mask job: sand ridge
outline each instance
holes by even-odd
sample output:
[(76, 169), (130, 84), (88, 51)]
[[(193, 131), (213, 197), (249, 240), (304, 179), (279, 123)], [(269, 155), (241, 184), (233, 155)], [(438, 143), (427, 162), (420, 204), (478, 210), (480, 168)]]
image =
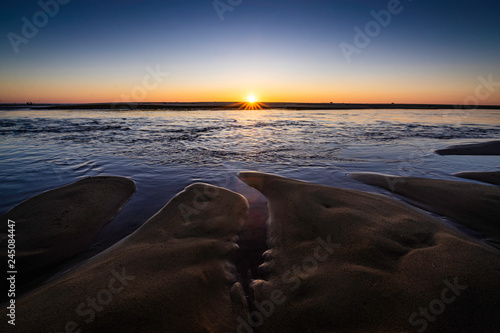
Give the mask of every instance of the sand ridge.
[(478, 181), (495, 185), (500, 185), (500, 171), (493, 171), (489, 172), (461, 172), (453, 174), (454, 176)]
[(437, 150), (436, 153), (440, 155), (500, 155), (500, 141), (490, 141), (488, 142), (479, 143), (473, 144), (467, 144), (451, 146), (446, 148)]
[(500, 295), (500, 267), (499, 252), (445, 225), (440, 221), (407, 205), (385, 196), (312, 184), (256, 172), (242, 172), (239, 176), (241, 180), (263, 193), (269, 201), (270, 217), (269, 226), (270, 248), (264, 268), (271, 272), (268, 281), (255, 281), (254, 286), (255, 298), (258, 305), (241, 331), (246, 333), (248, 326), (258, 332), (372, 332), (454, 332), (493, 331), (500, 326), (500, 320), (496, 314), (500, 309), (497, 299)]
[[(63, 276), (29, 294), (17, 301), (17, 321), (16, 330), (20, 332), (76, 332), (80, 329), (85, 332), (235, 332), (237, 315), (244, 315), (246, 308), (241, 290), (235, 279), (233, 268), (226, 259), (238, 248), (234, 239), (241, 228), (249, 206), (244, 197), (228, 190), (205, 184), (192, 184), (180, 193), (139, 229), (127, 238)], [(6, 308), (0, 314), (5, 318)]]
[(400, 195), (413, 204), (427, 210), (449, 218), (458, 223), (481, 233), (486, 237), (493, 239), (496, 243), (500, 242), (500, 224), (498, 218), (500, 214), (500, 188), (492, 186), (467, 182), (409, 177), (402, 177), (385, 175), (373, 173), (352, 173), (350, 177), (367, 184), (378, 186)]
[[(500, 281), (500, 251), (479, 242), (424, 212), (386, 196), (314, 184), (256, 172), (240, 172), (239, 178), (265, 195), (269, 208), (266, 260), (261, 269), (267, 271), (269, 279), (253, 281), (248, 305), (234, 267), (229, 260), (237, 249), (236, 236), (243, 230), (249, 202), (241, 195), (223, 188), (205, 184), (190, 185), (133, 234), (71, 271), (17, 300), (17, 331), (24, 332), (209, 332), (397, 332), (462, 332), (495, 331), (500, 327), (499, 309)], [(5, 307), (0, 313), (5, 319)], [(0, 326), (4, 331), (5, 320)]]
[[(27, 282), (36, 277), (35, 272), (57, 264), (66, 259), (86, 249), (103, 226), (110, 222), (123, 206), (136, 191), (135, 183), (127, 178), (112, 176), (97, 176), (83, 179), (68, 185), (41, 193), (23, 202), (11, 209), (1, 217), (2, 222), (8, 219), (15, 221), (16, 259), (16, 267), (22, 274), (23, 281)], [(7, 247), (7, 240), (3, 239), (0, 243), (1, 248)], [(2, 251), (0, 259), (6, 261), (6, 252)], [(7, 224), (2, 223), (2, 233), (6, 233)]]

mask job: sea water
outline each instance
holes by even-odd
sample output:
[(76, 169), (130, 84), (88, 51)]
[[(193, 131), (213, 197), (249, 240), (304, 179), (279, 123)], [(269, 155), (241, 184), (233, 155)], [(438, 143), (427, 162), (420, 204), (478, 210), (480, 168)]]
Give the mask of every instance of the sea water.
[(433, 151), (450, 145), (488, 141), (500, 138), (500, 110), (252, 110), (149, 111), (143, 110), (114, 111), (104, 110), (47, 110), (9, 109), (0, 110), (0, 214), (33, 195), (89, 176), (110, 175), (130, 177), (137, 183), (138, 191), (115, 219), (105, 227), (99, 238), (102, 244), (108, 245), (132, 232), (153, 215), (177, 193), (192, 182), (205, 182), (247, 193), (251, 190), (236, 179), (237, 171), (250, 170), (271, 173), (315, 183), (393, 195), (385, 191), (350, 180), (348, 172), (376, 172), (395, 175), (460, 180), (451, 174), (461, 171), (500, 171), (500, 159), (496, 156), (439, 156)]

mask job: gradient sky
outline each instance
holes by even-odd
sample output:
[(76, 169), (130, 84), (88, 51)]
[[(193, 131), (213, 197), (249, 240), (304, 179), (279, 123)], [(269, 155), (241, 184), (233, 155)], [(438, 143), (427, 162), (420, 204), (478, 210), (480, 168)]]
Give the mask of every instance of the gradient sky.
[[(134, 101), (138, 102), (215, 101), (243, 101), (250, 93), (265, 102), (405, 103), (500, 104), (500, 1), (402, 0), (386, 27), (369, 24), (374, 18), (370, 12), (387, 10), (389, 1), (369, 0), (221, 0), (229, 9), (220, 16), (211, 0), (158, 1), (154, 0), (60, 0), (58, 11), (53, 17), (43, 14), (39, 1), (2, 1), (0, 8), (0, 103), (20, 102), (51, 103)], [(367, 24), (372, 30), (369, 44), (355, 43), (356, 26), (364, 32)], [(23, 26), (35, 20), (40, 26), (37, 33), (23, 34)], [(358, 49), (347, 60), (341, 47), (349, 44)], [(148, 72), (156, 69), (164, 73), (155, 81)], [(48, 4), (57, 0), (40, 0)]]

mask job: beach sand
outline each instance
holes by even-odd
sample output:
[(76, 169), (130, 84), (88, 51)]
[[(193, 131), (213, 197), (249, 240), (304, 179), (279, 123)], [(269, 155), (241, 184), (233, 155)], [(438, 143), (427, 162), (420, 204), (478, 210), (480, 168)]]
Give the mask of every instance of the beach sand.
[(437, 150), (436, 153), (440, 155), (500, 155), (500, 141), (491, 141), (489, 142), (480, 143), (474, 144), (468, 144), (452, 146), (442, 149)]
[[(61, 277), (19, 299), (16, 304), (17, 323), (15, 329), (19, 332), (81, 332), (236, 332), (236, 316), (245, 314), (245, 305), (240, 285), (235, 283), (234, 268), (226, 259), (237, 249), (234, 238), (241, 229), (249, 206), (244, 197), (228, 190), (204, 184), (195, 184), (188, 187), (174, 198), (159, 212), (134, 233), (114, 246)], [(2, 320), (0, 331), (5, 332), (6, 320)], [(2, 318), (6, 318), (6, 308), (1, 311)]]
[[(63, 275), (17, 300), (16, 305), (16, 332), (231, 332), (416, 332), (461, 332), (496, 331), (500, 326), (500, 278), (500, 252), (450, 227), (443, 222), (417, 209), (385, 196), (307, 183), (277, 176), (253, 172), (241, 172), (239, 178), (262, 193), (269, 201), (266, 261), (260, 268), (269, 278), (252, 282), (250, 293), (244, 297), (245, 288), (238, 281), (239, 275), (230, 260), (238, 257), (237, 234), (245, 235), (248, 240), (261, 233), (261, 219), (268, 214), (256, 212), (263, 208), (260, 201), (249, 216), (247, 200), (240, 194), (207, 184), (193, 184), (180, 193), (138, 230), (112, 247)], [(258, 220), (259, 231), (253, 235), (247, 216)], [(7, 331), (5, 319), (0, 325), (0, 331)], [(0, 315), (7, 319), (5, 307)]]
[[(443, 222), (411, 207), (384, 196), (312, 184), (255, 172), (242, 172), (239, 178), (264, 194), (269, 201), (270, 216), (268, 261), (263, 268), (270, 271), (269, 281), (260, 280), (254, 283), (255, 300), (262, 310), (273, 313), (269, 317), (263, 316), (263, 322), (258, 332), (412, 332), (419, 330), (429, 332), (473, 332), (498, 331), (500, 324), (498, 299), (500, 295), (500, 252), (446, 226)], [(259, 324), (257, 313), (248, 319), (250, 323)]]
[(500, 225), (499, 221), (500, 211), (500, 188), (492, 186), (466, 182), (419, 178), (390, 176), (371, 173), (354, 173), (349, 176), (354, 179), (370, 185), (379, 186), (399, 195), (416, 206), (449, 218), (458, 223), (481, 233), (486, 237), (492, 239), (492, 244), (500, 243)]
[[(121, 208), (137, 190), (133, 181), (128, 178), (105, 176), (87, 178), (65, 186), (39, 194), (21, 203), (10, 210), (1, 217), (1, 221), (13, 220), (15, 224), (16, 258), (16, 268), (20, 272), (17, 287), (22, 289), (22, 285), (37, 279), (44, 270), (56, 265), (86, 249), (100, 230), (115, 217)], [(7, 248), (7, 239), (5, 236), (0, 242), (1, 248)], [(7, 230), (7, 223), (2, 223), (1, 233), (6, 236)], [(7, 252), (2, 251), (0, 258), (3, 262), (7, 262)]]
[(500, 185), (500, 171), (494, 171), (490, 172), (461, 172), (453, 174), (454, 176), (483, 182), (495, 185)]

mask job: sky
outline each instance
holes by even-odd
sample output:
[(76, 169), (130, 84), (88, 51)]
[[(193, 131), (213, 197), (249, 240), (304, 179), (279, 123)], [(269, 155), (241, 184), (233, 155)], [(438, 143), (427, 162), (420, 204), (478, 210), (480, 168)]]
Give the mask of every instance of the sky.
[(423, 103), (500, 105), (500, 2), (496, 0), (481, 1), (419, 0), (215, 0), (99, 0), (3, 0), (0, 9), (0, 103), (27, 103), (154, 102), (180, 102), (245, 101), (250, 94), (262, 102), (404, 103)]

